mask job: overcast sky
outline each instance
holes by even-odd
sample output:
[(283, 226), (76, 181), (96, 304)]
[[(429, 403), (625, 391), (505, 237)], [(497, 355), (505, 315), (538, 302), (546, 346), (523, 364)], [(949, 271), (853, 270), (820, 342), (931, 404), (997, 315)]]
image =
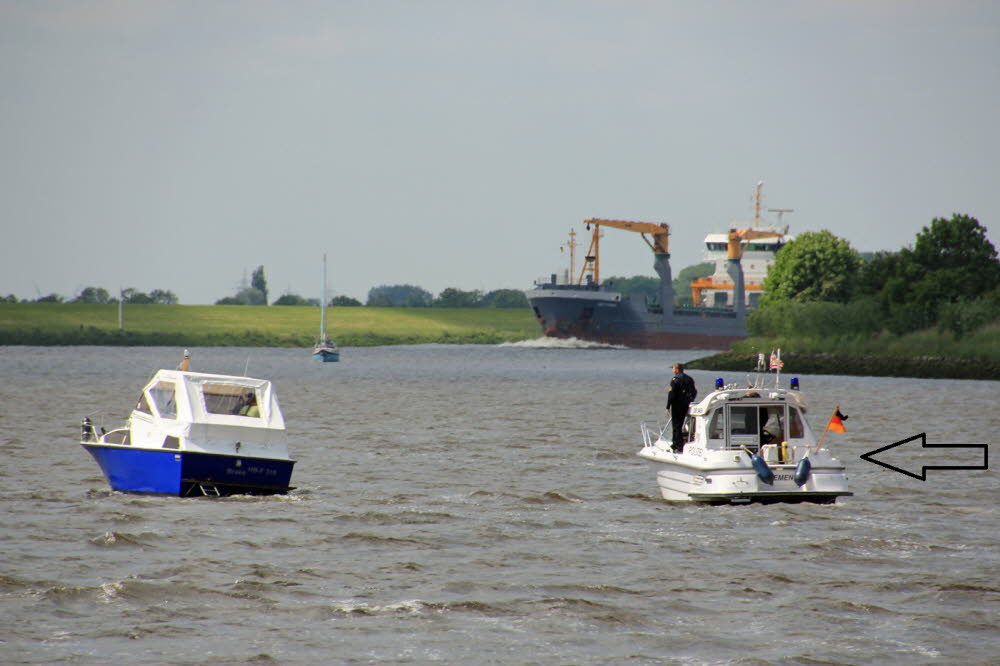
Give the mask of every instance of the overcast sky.
[[(751, 218), (753, 186), (764, 180), (765, 207), (796, 209), (783, 220), (796, 232), (829, 230), (862, 251), (901, 248), (934, 218), (961, 212), (978, 218), (998, 246), (1000, 217), (1000, 3), (991, 1), (586, 1), (285, 1), (0, 0), (0, 294), (31, 298), (54, 292), (71, 299), (85, 286), (171, 290), (186, 304), (210, 303), (234, 293), (246, 273), (263, 264), (273, 300), (286, 291), (319, 297), (322, 253), (328, 253), (330, 290), (364, 300), (373, 285), (409, 283), (429, 290), (529, 288), (535, 279), (567, 266), (559, 247), (587, 216), (670, 223), (673, 272), (701, 260), (703, 236)], [(633, 233), (609, 230), (602, 243), (602, 276), (653, 274), (650, 249)]]

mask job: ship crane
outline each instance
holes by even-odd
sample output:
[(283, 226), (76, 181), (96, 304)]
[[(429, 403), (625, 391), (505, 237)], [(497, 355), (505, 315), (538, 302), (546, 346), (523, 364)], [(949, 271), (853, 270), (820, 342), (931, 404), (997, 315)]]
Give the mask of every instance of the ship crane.
[(590, 218), (585, 221), (588, 230), (593, 226), (592, 240), (576, 285), (582, 284), (585, 275), (590, 274), (594, 284), (600, 285), (599, 248), (599, 240), (601, 236), (601, 227), (605, 226), (640, 233), (647, 244), (656, 255), (664, 255), (669, 256), (669, 225), (662, 223), (658, 224), (654, 223)]

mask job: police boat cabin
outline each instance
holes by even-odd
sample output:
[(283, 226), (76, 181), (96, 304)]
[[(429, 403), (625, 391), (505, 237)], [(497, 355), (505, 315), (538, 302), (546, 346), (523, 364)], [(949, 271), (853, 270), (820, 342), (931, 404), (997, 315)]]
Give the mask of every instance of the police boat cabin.
[(670, 422), (657, 433), (644, 422), (641, 427), (644, 444), (638, 455), (656, 464), (658, 485), (664, 500), (712, 503), (787, 502), (833, 503), (839, 497), (849, 496), (846, 468), (822, 443), (826, 433), (818, 441), (806, 418), (807, 404), (799, 389), (798, 378), (793, 378), (789, 388), (779, 387), (780, 374), (769, 389), (759, 384), (748, 387), (726, 386), (721, 378), (716, 380), (715, 389), (691, 407), (683, 428), (684, 449), (677, 453), (672, 448)]

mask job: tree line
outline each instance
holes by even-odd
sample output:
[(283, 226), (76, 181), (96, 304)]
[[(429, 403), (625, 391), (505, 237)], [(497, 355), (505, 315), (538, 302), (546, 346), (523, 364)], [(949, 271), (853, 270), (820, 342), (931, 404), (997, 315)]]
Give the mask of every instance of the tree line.
[[(519, 308), (529, 306), (523, 291), (509, 289), (499, 289), (484, 293), (479, 290), (466, 291), (456, 288), (446, 288), (436, 297), (422, 288), (411, 285), (380, 285), (369, 290), (366, 303), (344, 295), (331, 298), (327, 305), (346, 307), (425, 307), (470, 308), (488, 307), (501, 308)], [(119, 298), (113, 296), (105, 289), (98, 287), (86, 287), (75, 297), (68, 301), (58, 294), (51, 294), (32, 300), (23, 299), (19, 301), (13, 294), (0, 298), (0, 302), (10, 302), (112, 304), (123, 302), (127, 304), (178, 304), (178, 299), (172, 291), (156, 289), (147, 294), (132, 288), (122, 290)], [(238, 288), (235, 294), (216, 300), (215, 305), (267, 305), (269, 292), (264, 268), (262, 264), (252, 272), (249, 285)], [(302, 297), (293, 293), (285, 293), (270, 303), (276, 306), (320, 306), (320, 299)]]
[(1000, 322), (1000, 263), (995, 246), (986, 238), (986, 229), (973, 217), (955, 213), (950, 219), (935, 218), (917, 234), (913, 246), (866, 255), (856, 252), (847, 241), (826, 231), (804, 233), (785, 245), (778, 253), (763, 284), (764, 295), (759, 309), (748, 316), (747, 325), (752, 336), (824, 337), (873, 336), (885, 333), (900, 335), (936, 327), (941, 332), (951, 332), (957, 339), (975, 330)]

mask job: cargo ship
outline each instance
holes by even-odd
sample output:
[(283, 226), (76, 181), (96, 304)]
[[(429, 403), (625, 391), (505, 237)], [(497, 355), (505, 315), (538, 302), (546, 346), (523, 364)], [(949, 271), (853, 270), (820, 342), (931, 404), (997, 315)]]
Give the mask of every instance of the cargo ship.
[[(592, 230), (591, 242), (581, 271), (576, 275), (574, 269), (574, 237), (570, 241), (571, 269), (562, 278), (554, 273), (548, 279), (538, 280), (526, 295), (545, 336), (578, 339), (644, 349), (726, 349), (734, 342), (747, 337), (745, 314), (757, 305), (761, 294), (761, 283), (777, 251), (790, 239), (787, 228), (760, 224), (760, 187), (758, 183), (753, 226), (707, 235), (705, 259), (716, 262), (716, 271), (712, 276), (695, 280), (691, 285), (694, 306), (675, 307), (669, 248), (670, 229), (668, 224), (592, 218), (585, 220), (588, 230)], [(600, 281), (599, 243), (603, 228), (613, 228), (640, 233), (654, 254), (654, 269), (659, 277), (658, 299), (650, 299), (644, 296), (626, 296)], [(770, 209), (781, 214), (792, 209)], [(749, 272), (744, 269), (744, 259), (748, 263)]]

